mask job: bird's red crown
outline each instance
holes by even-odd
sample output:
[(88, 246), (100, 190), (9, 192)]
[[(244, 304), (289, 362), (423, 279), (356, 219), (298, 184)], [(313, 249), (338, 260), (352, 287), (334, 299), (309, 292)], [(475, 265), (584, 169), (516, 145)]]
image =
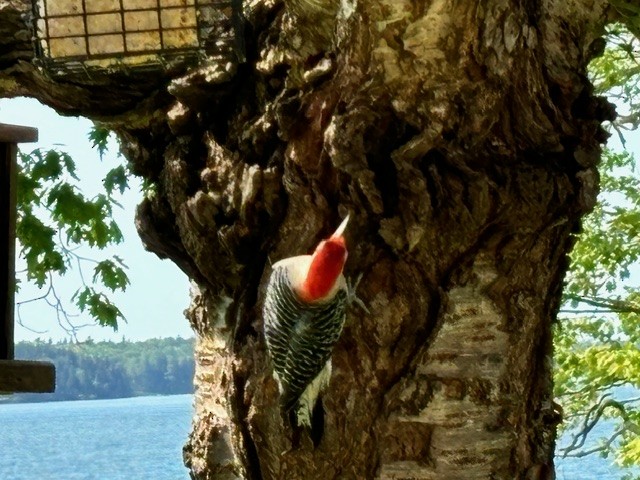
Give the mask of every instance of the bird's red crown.
[(349, 217), (347, 216), (333, 235), (329, 238), (320, 242), (315, 251), (312, 257), (311, 263), (300, 293), (303, 300), (308, 301), (316, 301), (324, 298), (330, 293), (343, 270), (348, 254), (345, 241), (343, 234), (347, 224)]

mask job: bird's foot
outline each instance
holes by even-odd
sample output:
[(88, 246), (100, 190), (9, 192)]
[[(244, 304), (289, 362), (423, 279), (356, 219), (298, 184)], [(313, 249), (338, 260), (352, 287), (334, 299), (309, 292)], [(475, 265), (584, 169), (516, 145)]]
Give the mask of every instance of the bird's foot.
[(347, 297), (349, 304), (354, 303), (362, 309), (366, 314), (370, 314), (370, 312), (366, 305), (357, 295), (356, 291), (359, 284), (363, 276), (363, 273), (360, 273), (353, 284), (351, 281), (347, 280), (347, 293), (348, 291)]

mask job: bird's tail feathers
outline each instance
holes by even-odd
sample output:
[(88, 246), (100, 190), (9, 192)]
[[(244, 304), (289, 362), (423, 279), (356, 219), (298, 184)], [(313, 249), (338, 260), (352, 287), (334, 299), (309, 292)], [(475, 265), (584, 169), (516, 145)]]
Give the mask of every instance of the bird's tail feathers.
[(306, 431), (313, 443), (314, 447), (318, 447), (322, 438), (324, 431), (324, 409), (321, 397), (317, 397), (313, 399), (303, 396), (288, 403), (281, 403), (283, 416), (292, 429), (292, 444), (299, 445), (301, 432)]
[(279, 403), (280, 403), (280, 407), (283, 412), (296, 411), (300, 396), (300, 392), (294, 392), (286, 385), (282, 385), (281, 387)]
[(315, 413), (317, 403), (321, 402), (316, 391), (312, 394), (306, 389), (301, 395), (299, 392), (295, 393), (284, 386), (280, 396), (280, 407), (283, 413), (290, 413), (295, 420), (292, 424), (302, 427), (311, 428), (312, 424), (312, 418)]

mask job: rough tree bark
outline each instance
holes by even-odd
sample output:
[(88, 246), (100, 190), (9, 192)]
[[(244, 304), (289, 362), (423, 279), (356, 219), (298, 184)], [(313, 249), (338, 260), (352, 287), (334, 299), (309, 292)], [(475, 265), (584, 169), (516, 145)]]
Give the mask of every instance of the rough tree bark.
[[(233, 57), (213, 57), (194, 67), (176, 68), (161, 75), (121, 73), (84, 79), (50, 79), (33, 65), (28, 0), (0, 0), (0, 96), (32, 95), (63, 113), (87, 115), (116, 130), (135, 173), (155, 183), (155, 193), (142, 201), (136, 216), (140, 234), (148, 249), (177, 263), (194, 281), (189, 319), (197, 335), (196, 414), (184, 457), (193, 479), (331, 479), (535, 479), (552, 478), (555, 428), (559, 418), (551, 398), (551, 332), (570, 249), (582, 215), (592, 207), (598, 190), (597, 164), (603, 135), (599, 123), (611, 114), (606, 102), (593, 96), (584, 69), (600, 47), (602, 28), (613, 16), (604, 0), (472, 1), (448, 0), (245, 0), (247, 62), (239, 64)], [(332, 384), (324, 399), (326, 422), (324, 439), (316, 450), (307, 439), (294, 449), (277, 408), (277, 391), (265, 353), (260, 306), (270, 261), (307, 251), (349, 211), (353, 217), (346, 236), (350, 251), (346, 275), (363, 275), (358, 293), (371, 313), (352, 308), (335, 354)]]

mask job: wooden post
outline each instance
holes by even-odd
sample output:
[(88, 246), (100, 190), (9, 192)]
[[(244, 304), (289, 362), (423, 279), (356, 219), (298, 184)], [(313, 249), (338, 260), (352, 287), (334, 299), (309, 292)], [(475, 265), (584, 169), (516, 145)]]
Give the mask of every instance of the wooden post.
[(0, 319), (0, 359), (12, 359), (14, 355), (14, 339), (13, 334), (14, 320), (15, 266), (15, 178), (14, 171), (15, 167), (14, 156), (15, 144), (1, 142), (0, 147), (0, 204), (2, 211), (0, 223)]
[(10, 360), (14, 358), (14, 338), (13, 334), (14, 324), (15, 274), (15, 267), (16, 189), (16, 166), (17, 142), (33, 142), (37, 140), (37, 130), (33, 128), (0, 124), (0, 207), (2, 211), (0, 223), (0, 319), (2, 323), (0, 330), (0, 359)]
[(16, 172), (17, 143), (37, 141), (38, 135), (37, 128), (0, 124), (0, 392), (44, 392), (53, 391), (55, 386), (55, 367), (49, 362), (14, 361), (14, 321), (15, 299), (15, 253), (16, 231), (16, 201), (17, 197)]

